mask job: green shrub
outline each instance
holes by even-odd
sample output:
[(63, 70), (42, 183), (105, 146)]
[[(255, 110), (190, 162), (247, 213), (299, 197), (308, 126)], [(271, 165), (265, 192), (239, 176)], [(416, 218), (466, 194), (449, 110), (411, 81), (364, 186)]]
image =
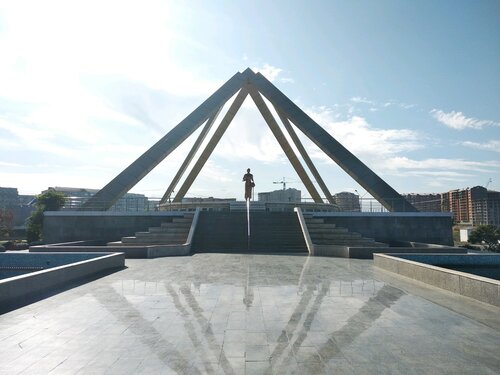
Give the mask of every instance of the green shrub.
[(57, 211), (64, 206), (67, 197), (62, 193), (57, 192), (54, 190), (48, 190), (48, 191), (37, 196), (36, 209), (27, 220), (26, 225), (27, 242), (29, 243), (42, 240), (43, 228), (43, 213), (46, 211)]
[(500, 251), (500, 228), (496, 227), (492, 225), (479, 225), (473, 229), (469, 237), (469, 242), (474, 243), (478, 243), (485, 244), (488, 250), (497, 252)]

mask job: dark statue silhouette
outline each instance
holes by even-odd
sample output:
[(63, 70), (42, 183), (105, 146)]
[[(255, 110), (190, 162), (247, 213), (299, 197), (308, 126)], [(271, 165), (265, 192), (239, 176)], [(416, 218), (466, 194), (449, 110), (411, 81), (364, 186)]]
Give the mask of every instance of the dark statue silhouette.
[(250, 199), (252, 195), (252, 189), (255, 185), (254, 181), (253, 176), (250, 172), (250, 167), (249, 169), (248, 167), (247, 172), (243, 177), (242, 181), (246, 182), (245, 183), (245, 200)]

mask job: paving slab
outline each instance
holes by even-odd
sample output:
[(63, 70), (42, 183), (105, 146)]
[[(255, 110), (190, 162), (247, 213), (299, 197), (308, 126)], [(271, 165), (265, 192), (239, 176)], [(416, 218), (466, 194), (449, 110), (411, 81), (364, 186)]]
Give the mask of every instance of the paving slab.
[(227, 254), (198, 254), (186, 257), (126, 260), (127, 269), (87, 283), (0, 316), (0, 374), (315, 374), (399, 374), (480, 374), (500, 374), (500, 309), (465, 297), (385, 275), (374, 268), (372, 260), (311, 257), (293, 255)]

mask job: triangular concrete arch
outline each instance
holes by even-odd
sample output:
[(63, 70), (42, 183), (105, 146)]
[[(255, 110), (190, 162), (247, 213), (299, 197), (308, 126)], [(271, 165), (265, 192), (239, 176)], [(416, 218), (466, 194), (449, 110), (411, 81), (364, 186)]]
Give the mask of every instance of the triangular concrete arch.
[(247, 95), (251, 96), (254, 102), (310, 194), (316, 202), (322, 202), (321, 198), (295, 154), (288, 143), (274, 117), (263, 100), (262, 95), (273, 105), (279, 117), (327, 199), (332, 202), (331, 195), (295, 133), (290, 122), (300, 130), (389, 211), (418, 211), (382, 179), (345, 148), (262, 75), (247, 68), (243, 73), (237, 73), (188, 116), (134, 162), (118, 175), (82, 206), (82, 210), (107, 210), (122, 196), (134, 186), (198, 128), (205, 123), (206, 124), (191, 151), (164, 195), (163, 201), (170, 195), (225, 103), (237, 93), (234, 101), (174, 199), (179, 201), (187, 191), (234, 117)]
[[(248, 81), (240, 91), (211, 139), (197, 161), (192, 170), (178, 191), (173, 201), (176, 202), (181, 202), (184, 197), (223, 135), (246, 98), (249, 94), (252, 99), (261, 113), (264, 119), (297, 173), (303, 182), (310, 195), (316, 203), (323, 203), (322, 199), (287, 140), (264, 101), (253, 85)], [(166, 203), (166, 197), (169, 197), (172, 190), (170, 185), (159, 204)], [(181, 175), (184, 171), (182, 166), (176, 176)], [(329, 192), (327, 190), (327, 196), (331, 196)]]

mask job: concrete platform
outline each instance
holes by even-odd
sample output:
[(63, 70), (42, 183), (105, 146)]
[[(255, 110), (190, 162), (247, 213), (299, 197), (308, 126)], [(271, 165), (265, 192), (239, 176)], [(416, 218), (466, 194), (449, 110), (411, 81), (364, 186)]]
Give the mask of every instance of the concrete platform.
[(44, 295), (66, 287), (72, 283), (121, 269), (125, 266), (124, 253), (115, 253), (107, 252), (98, 254), (88, 253), (27, 253), (9, 252), (0, 254), (0, 267), (11, 274), (16, 273), (16, 276), (0, 279), (0, 313), (25, 304)]
[(500, 370), (498, 351), (500, 340), (500, 308), (415, 282), (380, 276), (370, 260), (278, 255), (197, 254), (190, 257), (161, 258), (149, 260), (126, 259), (126, 269), (0, 316), (0, 374), (329, 374), (498, 374)]

